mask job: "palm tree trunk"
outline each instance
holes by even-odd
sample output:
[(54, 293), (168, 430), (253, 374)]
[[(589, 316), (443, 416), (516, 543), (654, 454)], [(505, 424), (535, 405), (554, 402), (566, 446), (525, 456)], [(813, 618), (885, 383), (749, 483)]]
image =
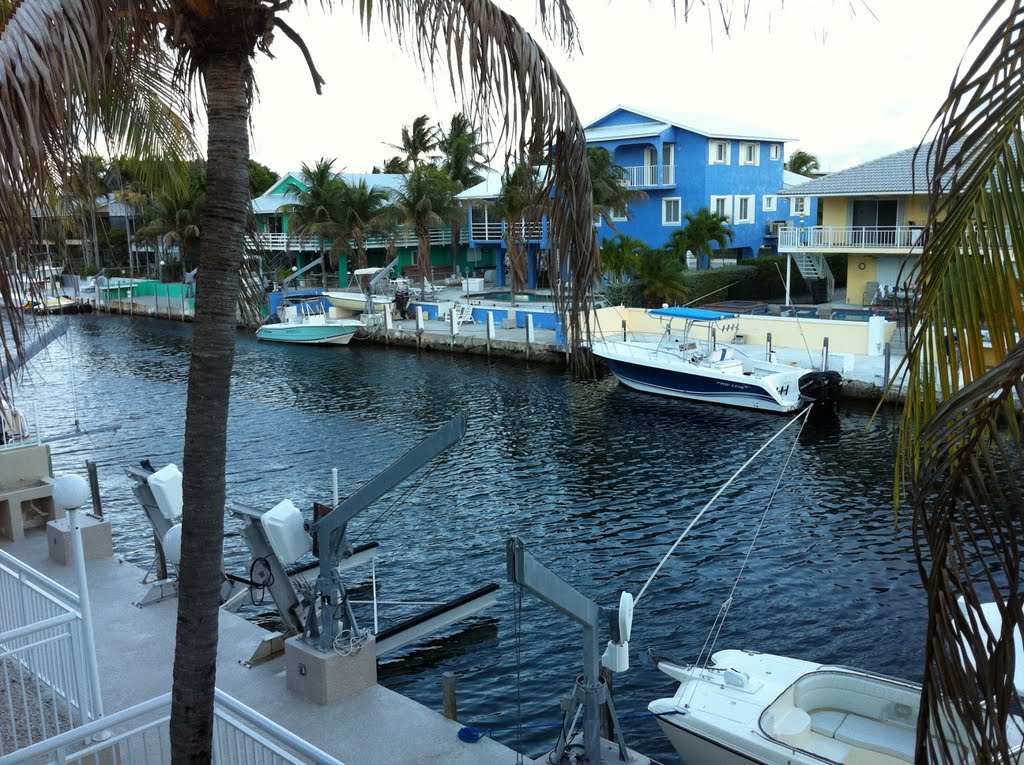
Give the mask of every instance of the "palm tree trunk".
[(96, 216), (95, 199), (91, 197), (90, 202), (91, 221), (92, 239), (92, 246), (95, 265), (98, 270), (100, 267), (100, 263), (99, 246), (97, 232)]
[(233, 366), (239, 274), (248, 206), (248, 114), (247, 79), (251, 74), (248, 56), (228, 53), (213, 58), (204, 70), (208, 107), (207, 199), (201, 223), (200, 264), (202, 275), (196, 294), (194, 337), (189, 374), (184, 447), (184, 492), (182, 550), (179, 587), (170, 733), (173, 763), (211, 762), (224, 520), (226, 444), (230, 379)]

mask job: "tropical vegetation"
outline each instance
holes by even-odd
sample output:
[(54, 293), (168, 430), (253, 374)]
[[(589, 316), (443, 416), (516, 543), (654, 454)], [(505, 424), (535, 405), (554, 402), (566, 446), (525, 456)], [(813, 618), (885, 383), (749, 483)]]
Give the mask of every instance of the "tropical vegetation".
[(301, 170), (302, 187), (295, 195), (297, 201), (282, 208), (290, 215), (289, 222), (290, 232), (296, 237), (316, 236), (318, 244), (318, 252), (321, 259), (321, 272), (324, 289), (327, 285), (328, 259), (325, 255), (325, 243), (332, 237), (338, 237), (344, 188), (336, 177), (333, 167), (335, 159), (321, 158), (313, 166), (303, 163)]
[(335, 243), (337, 247), (349, 248), (349, 241), (356, 258), (356, 268), (365, 268), (368, 263), (366, 240), (368, 236), (388, 229), (386, 214), (390, 199), (389, 193), (381, 187), (370, 187), (363, 178), (353, 184), (339, 178), (340, 194)]
[(629, 214), (629, 202), (647, 200), (647, 194), (641, 190), (631, 189), (625, 183), (624, 169), (615, 163), (610, 152), (604, 147), (589, 147), (587, 157), (588, 167), (591, 178), (593, 193), (593, 205), (595, 214), (600, 216), (615, 231), (615, 219)]
[[(677, 304), (686, 301), (688, 292), (684, 269), (678, 258), (670, 251), (650, 247), (642, 241), (620, 233), (611, 239), (602, 239), (601, 250), (602, 263), (606, 273), (611, 279), (612, 289), (606, 288), (605, 293), (614, 303), (628, 295), (634, 302), (629, 304), (656, 307), (664, 303)], [(631, 284), (628, 290), (616, 290), (615, 285)]]
[(405, 161), (415, 170), (419, 167), (421, 161), (428, 158), (437, 146), (438, 140), (438, 131), (436, 127), (430, 124), (430, 116), (422, 115), (413, 120), (411, 125), (403, 126), (401, 132), (401, 142), (397, 144), (391, 144), (391, 148), (398, 149), (404, 156)]
[(547, 200), (544, 185), (541, 181), (539, 171), (534, 162), (525, 161), (516, 164), (503, 175), (501, 191), (492, 204), (493, 211), (503, 222), (503, 236), (509, 265), (510, 287), (513, 293), (520, 292), (527, 288), (528, 280), (528, 257), (529, 233), (542, 218)]
[(682, 217), (686, 226), (671, 233), (667, 249), (675, 255), (685, 267), (687, 253), (692, 252), (696, 259), (697, 268), (710, 267), (710, 257), (714, 248), (721, 249), (729, 246), (735, 235), (729, 224), (728, 216), (715, 212), (711, 212), (708, 208), (701, 208), (694, 212), (688, 212)]
[(811, 176), (820, 169), (819, 159), (814, 155), (802, 150), (798, 150), (793, 153), (785, 164), (785, 168), (791, 172), (801, 175), (807, 176)]
[(430, 165), (421, 165), (406, 176), (401, 187), (392, 193), (389, 217), (397, 224), (407, 226), (415, 232), (418, 245), (416, 267), (421, 281), (421, 291), (425, 294), (426, 280), (432, 269), (430, 250), (430, 230), (446, 227), (461, 217), (462, 211), (455, 198), (456, 186), (444, 172)]

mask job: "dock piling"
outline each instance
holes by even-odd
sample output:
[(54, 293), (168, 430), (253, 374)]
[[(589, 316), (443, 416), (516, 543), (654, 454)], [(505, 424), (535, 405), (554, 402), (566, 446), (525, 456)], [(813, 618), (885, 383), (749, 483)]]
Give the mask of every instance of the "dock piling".
[(627, 322), (624, 318), (621, 322), (622, 339), (624, 343), (627, 339)]
[(891, 374), (891, 342), (886, 342), (884, 346), (884, 366), (883, 387), (887, 385)]
[(452, 672), (443, 672), (441, 680), (443, 697), (444, 717), (454, 721), (458, 721), (458, 715), (456, 691), (456, 675)]
[(828, 369), (829, 345), (829, 340), (828, 336), (823, 338), (822, 361), (822, 369), (823, 371)]
[(417, 348), (420, 348), (422, 337), (424, 330), (424, 322), (422, 306), (416, 306), (415, 312), (416, 322), (416, 326)]
[(491, 344), (495, 337), (495, 327), (493, 311), (487, 311), (487, 330), (486, 334), (487, 338), (487, 350), (488, 356), (490, 356), (491, 348)]
[(772, 355), (772, 333), (768, 331), (766, 339), (766, 361), (771, 363)]
[(533, 313), (526, 313), (526, 339), (527, 357), (529, 360), (532, 345), (535, 343), (535, 334), (533, 318)]
[(386, 345), (390, 345), (390, 340), (394, 330), (394, 321), (392, 313), (387, 310), (384, 311), (385, 341)]

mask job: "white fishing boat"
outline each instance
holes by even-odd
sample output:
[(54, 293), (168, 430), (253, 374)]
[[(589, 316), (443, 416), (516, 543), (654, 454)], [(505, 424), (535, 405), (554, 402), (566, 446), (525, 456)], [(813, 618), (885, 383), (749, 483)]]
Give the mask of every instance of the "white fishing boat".
[(650, 315), (665, 319), (665, 331), (662, 335), (607, 337), (591, 342), (592, 353), (603, 360), (620, 382), (637, 390), (693, 400), (778, 412), (791, 412), (802, 408), (812, 401), (835, 399), (841, 385), (841, 376), (836, 371), (822, 371), (792, 366), (754, 358), (741, 346), (718, 342), (716, 336), (719, 322), (739, 319), (736, 314), (689, 308), (665, 308), (649, 311)]
[[(823, 765), (904, 765), (915, 761), (916, 727), (921, 691), (920, 685), (852, 668), (818, 664), (793, 658), (738, 650), (716, 651), (709, 667), (683, 666), (660, 660), (657, 667), (681, 683), (674, 696), (653, 701), (648, 707), (684, 762), (730, 765)], [(1020, 718), (1011, 717), (1006, 730), (1017, 756), (1024, 750)]]
[(315, 301), (303, 301), (293, 305), (284, 306), (280, 316), (274, 316), (261, 326), (256, 333), (258, 339), (269, 341), (299, 344), (316, 344), (347, 345), (355, 336), (359, 329), (365, 326), (362, 322), (349, 318), (331, 318), (325, 312), (318, 297)]
[(343, 291), (326, 291), (324, 296), (332, 306), (355, 313), (367, 312), (368, 301), (371, 305), (374, 313), (390, 309), (396, 299), (389, 289), (391, 282), (388, 278), (378, 278), (390, 269), (374, 267), (369, 268), (355, 269), (347, 289)]

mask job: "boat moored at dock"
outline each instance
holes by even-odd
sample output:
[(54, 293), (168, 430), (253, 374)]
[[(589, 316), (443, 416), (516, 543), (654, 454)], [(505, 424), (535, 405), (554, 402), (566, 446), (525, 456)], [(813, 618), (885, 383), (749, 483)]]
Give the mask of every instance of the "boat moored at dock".
[[(687, 399), (784, 413), (795, 411), (814, 401), (831, 400), (838, 396), (841, 380), (839, 372), (798, 367), (753, 358), (740, 346), (716, 341), (718, 322), (738, 319), (736, 314), (688, 308), (663, 308), (650, 311), (650, 315), (666, 320), (665, 332), (659, 336), (606, 337), (592, 342), (591, 351), (604, 361), (621, 383), (638, 390)], [(672, 320), (682, 320), (684, 329), (680, 333), (673, 332)]]
[(256, 335), (258, 339), (269, 341), (302, 344), (316, 344), (347, 345), (365, 324), (355, 319), (330, 318), (324, 311), (321, 301), (317, 298), (313, 301), (304, 301), (282, 308), (283, 318), (273, 316), (257, 330)]

